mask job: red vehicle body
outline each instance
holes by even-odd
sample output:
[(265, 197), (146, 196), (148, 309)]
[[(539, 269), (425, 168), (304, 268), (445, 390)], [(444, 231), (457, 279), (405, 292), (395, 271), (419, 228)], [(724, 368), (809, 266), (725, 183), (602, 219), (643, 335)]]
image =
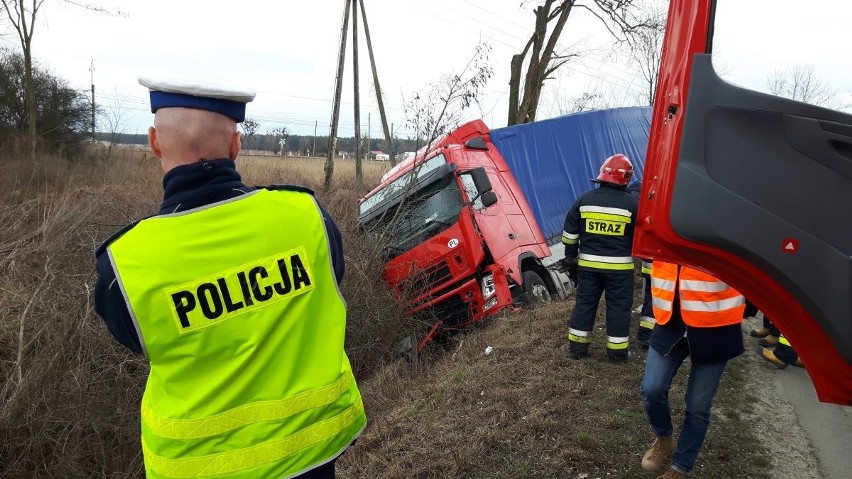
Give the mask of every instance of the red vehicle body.
[(566, 294), (565, 276), (548, 270), (542, 261), (551, 255), (546, 240), (534, 218), (529, 205), (504, 159), (490, 141), (488, 127), (477, 119), (461, 126), (395, 167), (385, 175), (381, 183), (361, 200), (360, 226), (380, 239), (382, 231), (392, 230), (384, 239), (389, 242), (385, 249), (385, 280), (399, 298), (407, 302), (411, 313), (429, 312), (439, 319), (419, 344), (420, 349), (438, 330), (461, 328), (527, 299), (527, 292), (543, 300)]
[(715, 5), (713, 0), (671, 0), (667, 24), (634, 245), (634, 255), (689, 265), (706, 271), (733, 285), (770, 317), (800, 355), (822, 401), (852, 405), (852, 174), (852, 115), (738, 87), (720, 79), (713, 68), (711, 55)]

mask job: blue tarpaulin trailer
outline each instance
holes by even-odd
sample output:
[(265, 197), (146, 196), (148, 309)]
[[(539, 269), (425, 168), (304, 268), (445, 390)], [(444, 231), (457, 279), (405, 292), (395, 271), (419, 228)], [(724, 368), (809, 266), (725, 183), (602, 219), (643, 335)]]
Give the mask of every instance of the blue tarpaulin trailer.
[(628, 107), (576, 113), (556, 118), (491, 130), (490, 137), (514, 174), (549, 244), (559, 241), (566, 213), (578, 197), (595, 186), (590, 180), (597, 176), (601, 164), (609, 156), (619, 153), (626, 154), (634, 166), (634, 178), (641, 179), (649, 137), (651, 112), (651, 107)]

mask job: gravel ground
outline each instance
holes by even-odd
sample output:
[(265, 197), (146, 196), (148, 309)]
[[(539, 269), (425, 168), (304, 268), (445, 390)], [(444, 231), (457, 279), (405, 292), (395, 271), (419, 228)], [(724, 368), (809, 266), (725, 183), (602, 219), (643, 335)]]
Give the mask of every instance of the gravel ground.
[[(817, 458), (804, 430), (799, 423), (793, 407), (790, 402), (776, 392), (772, 375), (777, 373), (776, 368), (761, 358), (757, 353), (760, 349), (755, 338), (746, 337), (747, 372), (754, 379), (746, 385), (757, 400), (754, 406), (754, 416), (751, 421), (769, 454), (770, 469), (775, 479), (819, 479), (823, 477)], [(749, 319), (743, 323), (743, 329), (747, 332), (762, 325), (761, 319)]]

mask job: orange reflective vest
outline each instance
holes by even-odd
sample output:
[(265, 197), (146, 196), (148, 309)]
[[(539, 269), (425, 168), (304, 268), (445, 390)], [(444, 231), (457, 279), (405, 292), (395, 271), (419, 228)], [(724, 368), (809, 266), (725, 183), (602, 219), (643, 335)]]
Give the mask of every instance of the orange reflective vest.
[(676, 288), (679, 293), (680, 310), (685, 324), (695, 327), (717, 327), (741, 323), (745, 305), (745, 299), (738, 291), (711, 275), (695, 269), (674, 264), (655, 261), (651, 272), (652, 282), (652, 305), (657, 324), (662, 325), (666, 324), (672, 316)]

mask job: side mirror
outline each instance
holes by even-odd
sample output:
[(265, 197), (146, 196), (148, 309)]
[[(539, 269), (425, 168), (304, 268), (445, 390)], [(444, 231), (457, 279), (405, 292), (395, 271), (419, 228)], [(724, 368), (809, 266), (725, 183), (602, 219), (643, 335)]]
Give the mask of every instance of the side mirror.
[(480, 200), (481, 200), (484, 207), (488, 207), (496, 203), (498, 200), (497, 194), (492, 191), (487, 191), (480, 196)]
[(470, 170), (470, 174), (476, 188), (479, 193), (482, 194), (486, 192), (491, 191), (492, 187), (490, 180), (486, 172), (483, 167), (480, 167)]

